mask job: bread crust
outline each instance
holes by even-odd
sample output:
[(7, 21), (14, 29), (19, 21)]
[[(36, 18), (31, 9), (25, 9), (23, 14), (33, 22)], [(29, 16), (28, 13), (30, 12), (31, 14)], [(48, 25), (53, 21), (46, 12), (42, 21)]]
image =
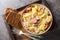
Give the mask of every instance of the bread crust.
[(18, 11), (14, 9), (8, 8), (7, 7), (6, 12), (3, 16), (7, 23), (11, 25), (12, 27), (20, 29), (21, 26), (19, 21), (20, 15), (18, 15)]

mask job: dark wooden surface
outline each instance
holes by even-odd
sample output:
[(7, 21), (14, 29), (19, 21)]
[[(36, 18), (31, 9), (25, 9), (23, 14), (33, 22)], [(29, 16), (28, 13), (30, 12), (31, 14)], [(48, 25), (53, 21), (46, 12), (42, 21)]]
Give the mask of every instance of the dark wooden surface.
[[(51, 10), (53, 15), (53, 19), (54, 18), (52, 27), (49, 32), (42, 36), (45, 37), (40, 39), (43, 40), (60, 40), (60, 0), (47, 0), (48, 5), (49, 3), (49, 7)], [(7, 0), (9, 1), (5, 0), (4, 1), (2, 0), (0, 2), (0, 40), (12, 40), (9, 34), (6, 24), (5, 24), (3, 19), (2, 16), (2, 15), (7, 7), (15, 8), (16, 9), (21, 7), (28, 2), (26, 1), (28, 0), (24, 0), (22, 3), (22, 0), (20, 1), (21, 0), (16, 1), (18, 0)], [(25, 3), (24, 4), (24, 2), (25, 2)], [(15, 5), (15, 3), (16, 3), (16, 4)], [(23, 4), (23, 5), (22, 6), (22, 4)]]

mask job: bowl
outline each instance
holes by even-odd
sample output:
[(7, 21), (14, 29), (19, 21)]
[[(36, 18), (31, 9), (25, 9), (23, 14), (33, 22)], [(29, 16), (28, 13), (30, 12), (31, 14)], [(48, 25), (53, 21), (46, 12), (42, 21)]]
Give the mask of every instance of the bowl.
[[(46, 33), (50, 28), (52, 26), (53, 18), (52, 14), (48, 7), (46, 7), (45, 5), (42, 4), (34, 3), (34, 4), (31, 4), (27, 6), (26, 8), (22, 10), (21, 12), (17, 13), (20, 14), (20, 21), (21, 21), (21, 23), (24, 29), (28, 32), (28, 34), (31, 34), (31, 35), (40, 35)], [(34, 5), (38, 5), (39, 7), (42, 7), (45, 8), (49, 12), (49, 15), (48, 16), (46, 15), (45, 16), (47, 16), (46, 18), (47, 18), (48, 20), (46, 20), (47, 21), (46, 23), (48, 22), (48, 25), (47, 28), (43, 32), (40, 31), (41, 33), (38, 34), (38, 33), (35, 33), (35, 32), (34, 33), (28, 30), (27, 30), (27, 27), (25, 26), (26, 25), (26, 22), (24, 26), (24, 20), (23, 17), (25, 16), (25, 14), (27, 14), (27, 17), (29, 15), (31, 16), (30, 14), (27, 13), (27, 11), (31, 11), (32, 9), (29, 10), (29, 7), (31, 7), (31, 6), (34, 7)], [(47, 17), (49, 17), (49, 16), (51, 17), (51, 20), (49, 22), (48, 21), (49, 19)], [(35, 23), (32, 23), (32, 24), (35, 24)], [(37, 7), (35, 7), (37, 9)], [(43, 19), (43, 17), (41, 19)], [(41, 25), (43, 25), (43, 23)], [(36, 18), (39, 19), (39, 18)], [(28, 10), (26, 11), (26, 10)], [(44, 25), (46, 25), (44, 24)], [(43, 28), (41, 27), (41, 28)], [(45, 11), (45, 10), (44, 10)], [(47, 13), (48, 14), (48, 13)], [(34, 20), (35, 21), (35, 20)], [(27, 21), (26, 21), (27, 22)], [(28, 23), (27, 24), (28, 24)], [(39, 26), (40, 27), (40, 26)], [(40, 30), (40, 29), (39, 29)], [(36, 31), (36, 30), (35, 31)]]

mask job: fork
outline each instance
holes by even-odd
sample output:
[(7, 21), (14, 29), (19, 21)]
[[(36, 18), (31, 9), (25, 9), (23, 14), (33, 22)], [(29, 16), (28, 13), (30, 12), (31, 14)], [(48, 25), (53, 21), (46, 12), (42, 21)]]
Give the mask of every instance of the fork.
[(28, 37), (34, 40), (38, 40), (43, 37), (41, 36), (36, 36), (31, 34), (25, 33), (21, 30), (15, 29), (15, 27), (12, 31), (15, 33), (20, 35), (23, 34)]

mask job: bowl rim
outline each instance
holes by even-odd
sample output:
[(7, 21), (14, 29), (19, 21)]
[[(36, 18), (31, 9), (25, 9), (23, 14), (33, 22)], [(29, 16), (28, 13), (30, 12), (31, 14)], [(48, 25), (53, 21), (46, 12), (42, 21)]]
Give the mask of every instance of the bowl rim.
[[(35, 35), (41, 35), (45, 33), (51, 28), (53, 21), (53, 17), (51, 11), (48, 7), (43, 4), (35, 3), (29, 5), (37, 4), (42, 6), (48, 9), (52, 18), (52, 21), (51, 21), (49, 26), (43, 33), (39, 34), (34, 34), (30, 32), (22, 25), (23, 27), (28, 33), (28, 34)], [(23, 10), (29, 6), (28, 4), (28, 6), (23, 9)], [(22, 24), (22, 20), (21, 23)]]

